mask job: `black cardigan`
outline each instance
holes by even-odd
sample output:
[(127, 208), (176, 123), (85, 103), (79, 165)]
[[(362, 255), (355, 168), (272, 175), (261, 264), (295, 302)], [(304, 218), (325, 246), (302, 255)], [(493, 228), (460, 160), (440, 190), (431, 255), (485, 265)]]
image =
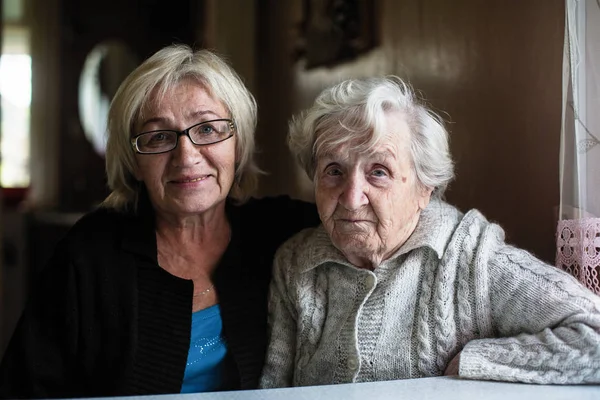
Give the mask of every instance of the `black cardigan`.
[[(113, 396), (180, 393), (190, 342), (193, 282), (175, 277), (158, 266), (153, 215), (147, 203), (136, 214), (99, 209), (80, 219), (58, 245), (52, 258), (42, 272), (0, 365), (0, 398), (36, 398)], [(257, 388), (266, 350), (267, 297), (273, 257), (277, 247), (299, 230), (319, 223), (315, 205), (280, 196), (272, 198), (254, 199), (241, 206), (227, 205), (226, 209), (232, 228), (231, 241), (213, 276), (223, 319), (223, 332), (228, 348), (225, 390)]]

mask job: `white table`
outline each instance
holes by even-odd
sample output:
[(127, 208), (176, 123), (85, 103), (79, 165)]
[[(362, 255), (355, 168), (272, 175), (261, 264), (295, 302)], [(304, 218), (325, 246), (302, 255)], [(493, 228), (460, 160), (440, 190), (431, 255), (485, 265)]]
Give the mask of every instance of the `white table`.
[(548, 400), (600, 400), (600, 385), (586, 385), (568, 386), (521, 384), (498, 382), (465, 380), (454, 377), (436, 377), (417, 379), (350, 384), (259, 390), (177, 395), (127, 397), (126, 400), (190, 400), (194, 399), (203, 400), (317, 400), (321, 399), (330, 400), (374, 400), (378, 399), (409, 400), (460, 400), (470, 399), (479, 400), (535, 400), (539, 399)]

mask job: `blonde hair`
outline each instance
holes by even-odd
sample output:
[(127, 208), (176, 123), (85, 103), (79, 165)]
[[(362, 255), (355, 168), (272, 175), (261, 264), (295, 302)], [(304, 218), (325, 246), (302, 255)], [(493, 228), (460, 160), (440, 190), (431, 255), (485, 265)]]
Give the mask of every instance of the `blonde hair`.
[(343, 145), (351, 146), (349, 152), (368, 152), (374, 150), (383, 137), (389, 134), (384, 130), (386, 113), (396, 111), (403, 114), (410, 130), (410, 149), (413, 167), (419, 184), (423, 187), (433, 189), (433, 196), (442, 197), (449, 183), (454, 177), (454, 168), (449, 149), (449, 138), (442, 119), (419, 100), (410, 86), (396, 76), (387, 76), (361, 79), (348, 79), (321, 92), (311, 108), (302, 112), (291, 119), (289, 126), (288, 144), (291, 151), (310, 179), (314, 179), (317, 157)]
[(121, 210), (136, 208), (142, 185), (134, 176), (136, 161), (130, 139), (143, 107), (152, 100), (151, 95), (159, 99), (185, 79), (192, 78), (201, 83), (213, 98), (222, 102), (228, 110), (236, 128), (236, 165), (234, 182), (229, 194), (231, 198), (241, 203), (253, 195), (257, 187), (260, 171), (254, 158), (255, 148), (255, 132), (257, 120), (257, 106), (254, 98), (238, 75), (225, 60), (209, 50), (194, 50), (187, 45), (175, 44), (161, 49), (141, 64), (123, 81), (112, 100), (108, 115), (108, 137), (106, 151), (106, 169), (109, 187), (111, 192), (101, 206)]

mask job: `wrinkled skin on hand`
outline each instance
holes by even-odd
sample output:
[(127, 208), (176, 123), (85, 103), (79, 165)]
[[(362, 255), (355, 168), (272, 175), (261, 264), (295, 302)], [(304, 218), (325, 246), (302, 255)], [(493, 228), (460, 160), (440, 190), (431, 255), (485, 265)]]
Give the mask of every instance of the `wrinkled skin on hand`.
[(459, 375), (459, 371), (460, 351), (448, 364), (445, 370), (444, 375), (447, 376), (453, 376), (451, 375), (457, 376)]

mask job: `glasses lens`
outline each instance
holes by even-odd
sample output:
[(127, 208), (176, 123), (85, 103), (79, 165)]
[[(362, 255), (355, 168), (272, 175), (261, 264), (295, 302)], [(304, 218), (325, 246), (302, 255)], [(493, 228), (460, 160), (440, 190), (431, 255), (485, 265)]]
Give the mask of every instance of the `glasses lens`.
[(209, 144), (218, 142), (230, 137), (231, 129), (230, 122), (226, 120), (218, 120), (214, 121), (208, 121), (197, 125), (189, 129), (189, 135), (193, 143), (201, 145), (202, 144)]
[(170, 131), (156, 131), (145, 133), (137, 137), (137, 146), (140, 152), (145, 153), (157, 153), (169, 151), (176, 147), (177, 139), (177, 133)]

